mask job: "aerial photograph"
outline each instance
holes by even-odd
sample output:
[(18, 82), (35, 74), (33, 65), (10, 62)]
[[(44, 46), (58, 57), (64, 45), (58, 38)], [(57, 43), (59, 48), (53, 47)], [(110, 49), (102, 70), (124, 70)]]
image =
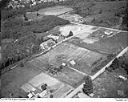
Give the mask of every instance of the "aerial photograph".
[(1, 15), (0, 46), (0, 98), (128, 98), (128, 0), (0, 0)]

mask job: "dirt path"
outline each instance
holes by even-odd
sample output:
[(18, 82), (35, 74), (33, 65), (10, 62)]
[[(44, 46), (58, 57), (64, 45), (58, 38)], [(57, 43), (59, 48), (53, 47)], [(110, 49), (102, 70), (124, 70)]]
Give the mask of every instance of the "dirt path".
[(70, 66), (67, 67), (83, 75), (88, 75), (72, 67), (68, 67)]

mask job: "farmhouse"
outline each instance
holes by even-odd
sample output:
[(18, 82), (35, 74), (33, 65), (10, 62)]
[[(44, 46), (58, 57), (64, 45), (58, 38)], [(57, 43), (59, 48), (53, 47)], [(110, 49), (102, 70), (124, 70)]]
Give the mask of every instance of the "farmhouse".
[(40, 44), (40, 47), (42, 50), (47, 49), (54, 45), (56, 43), (51, 39), (48, 40)]

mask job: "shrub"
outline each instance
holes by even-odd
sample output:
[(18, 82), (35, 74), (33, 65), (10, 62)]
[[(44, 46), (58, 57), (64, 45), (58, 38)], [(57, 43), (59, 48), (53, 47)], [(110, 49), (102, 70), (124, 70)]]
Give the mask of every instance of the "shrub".
[(24, 67), (24, 63), (22, 61), (20, 64), (20, 67)]
[(68, 36), (67, 37), (67, 38), (73, 36), (73, 32), (71, 31), (70, 31)]

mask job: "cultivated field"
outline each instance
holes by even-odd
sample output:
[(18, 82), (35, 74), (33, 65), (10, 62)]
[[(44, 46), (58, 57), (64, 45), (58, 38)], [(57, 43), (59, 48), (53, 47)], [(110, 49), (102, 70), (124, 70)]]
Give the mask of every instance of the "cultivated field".
[(116, 54), (118, 53), (127, 46), (128, 46), (127, 39), (128, 37), (127, 32), (125, 32), (117, 30), (105, 28), (99, 27), (100, 28), (94, 27), (92, 27), (92, 28), (86, 31), (86, 28), (85, 31), (82, 33), (76, 34), (74, 38), (71, 39), (67, 42), (69, 42), (76, 45), (80, 47), (87, 48), (91, 50), (106, 54)]
[[(51, 63), (48, 61), (45, 63), (43, 62), (47, 60), (48, 59), (44, 59), (46, 58), (42, 56), (30, 62), (29, 63), (34, 66), (40, 69), (44, 72), (55, 78), (56, 78), (61, 81), (74, 87), (76, 87), (80, 84), (79, 81), (80, 83), (83, 78), (85, 76), (67, 67), (64, 67), (61, 72), (58, 72), (58, 73), (54, 75), (48, 72), (47, 70), (49, 66), (49, 64), (53, 65), (55, 64)], [(56, 65), (56, 67), (58, 66), (60, 65)]]
[[(74, 69), (76, 69), (81, 72), (86, 74), (91, 74), (92, 70), (94, 70), (96, 66), (100, 64), (105, 60), (106, 60), (106, 55), (101, 54), (96, 52), (91, 51), (87, 49), (79, 47), (69, 43), (63, 43), (61, 44), (55, 48), (50, 51), (46, 54), (42, 56), (37, 58), (37, 59), (32, 62), (33, 63), (37, 62), (39, 67), (43, 66), (43, 63), (46, 67), (47, 65), (46, 63), (53, 65), (57, 67), (61, 65), (63, 62), (68, 64), (68, 67), (70, 67)], [(75, 61), (75, 64), (73, 65), (70, 64), (70, 61), (73, 61), (71, 60)]]
[(42, 73), (36, 76), (30, 80), (29, 79), (28, 83), (26, 83), (21, 87), (25, 92), (29, 92), (35, 89), (36, 91), (41, 92), (41, 85), (46, 84), (47, 84), (47, 92), (45, 96), (43, 97), (49, 97), (51, 93), (49, 92), (52, 91), (53, 97), (57, 97), (55, 98), (59, 97), (58, 98), (62, 96), (67, 92), (72, 89), (74, 89), (72, 87), (61, 82), (54, 78), (49, 76), (49, 75)]

